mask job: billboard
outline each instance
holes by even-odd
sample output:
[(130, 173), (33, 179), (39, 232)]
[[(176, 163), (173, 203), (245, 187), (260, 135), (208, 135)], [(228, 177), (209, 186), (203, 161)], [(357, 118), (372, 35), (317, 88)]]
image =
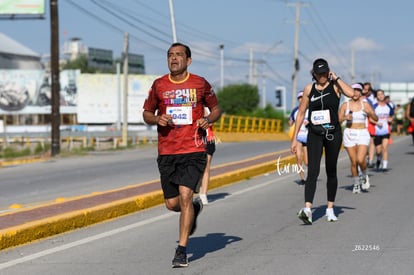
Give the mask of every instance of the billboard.
[[(118, 117), (123, 114), (122, 108), (123, 96), (122, 88), (117, 87), (124, 87), (118, 82), (123, 82), (123, 78), (119, 79), (117, 75), (111, 74), (80, 74), (77, 80), (78, 88), (78, 94), (77, 117), (78, 123), (103, 123), (105, 124), (118, 122), (118, 120), (123, 121), (123, 117)], [(142, 113), (143, 111), (143, 105), (153, 81), (160, 76), (150, 75), (128, 75), (128, 96), (127, 100), (128, 118), (128, 123), (143, 123)]]
[(44, 16), (45, 12), (45, 0), (12, 0), (14, 1), (6, 0), (0, 0), (0, 16), (29, 15), (37, 15)]
[[(51, 82), (49, 74), (42, 70), (0, 70), (0, 114), (51, 114)], [(63, 114), (75, 114), (77, 103), (77, 78), (81, 70), (65, 70), (60, 73), (60, 112)]]
[[(123, 77), (113, 74), (81, 74), (79, 70), (65, 70), (60, 72), (60, 114), (77, 114), (77, 119), (79, 123), (93, 124), (112, 124), (123, 120), (122, 116), (123, 88)], [(51, 79), (49, 74), (42, 70), (0, 70), (0, 115), (41, 114), (51, 114)], [(160, 76), (152, 75), (137, 75), (130, 74), (128, 77), (128, 123), (142, 123), (143, 105), (153, 81)]]

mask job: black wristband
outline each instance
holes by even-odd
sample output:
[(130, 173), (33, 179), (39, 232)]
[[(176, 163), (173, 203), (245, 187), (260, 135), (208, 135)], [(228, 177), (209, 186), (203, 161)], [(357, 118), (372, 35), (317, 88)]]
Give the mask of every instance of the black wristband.
[(341, 79), (340, 77), (339, 77), (338, 76), (335, 80), (336, 84), (340, 78)]
[(211, 122), (209, 118), (207, 117), (202, 117), (208, 122), (206, 123), (211, 124)]

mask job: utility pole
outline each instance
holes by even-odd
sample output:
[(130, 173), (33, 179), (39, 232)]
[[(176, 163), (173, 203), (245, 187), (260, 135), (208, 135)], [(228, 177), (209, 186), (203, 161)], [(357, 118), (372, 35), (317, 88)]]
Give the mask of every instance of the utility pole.
[(117, 82), (117, 110), (118, 108), (117, 115), (117, 121), (116, 125), (117, 131), (120, 131), (121, 129), (122, 112), (121, 98), (121, 78), (120, 76), (121, 72), (120, 68), (120, 64), (118, 61), (116, 64)]
[(59, 61), (59, 45), (58, 4), (58, 0), (50, 0), (50, 8), (51, 36), (51, 102), (52, 106), (51, 121), (51, 155), (54, 156), (58, 155), (60, 152), (60, 102)]
[(125, 32), (124, 45), (124, 65), (123, 63), (124, 69), (123, 67), (124, 79), (123, 100), (123, 116), (122, 135), (122, 141), (121, 146), (126, 147), (127, 147), (128, 133), (128, 66), (129, 44), (129, 34)]
[(266, 61), (264, 58), (261, 62), (261, 70), (262, 88), (262, 107), (264, 110), (267, 104), (267, 97), (266, 92), (267, 94), (266, 87), (266, 83), (265, 66)]
[(173, 39), (173, 43), (176, 43), (178, 41), (177, 38), (175, 25), (175, 21), (173, 5), (173, 0), (169, 0), (169, 4), (170, 16), (172, 31)]
[(222, 44), (219, 46), (220, 50), (220, 81), (220, 89), (222, 90), (224, 87), (224, 45)]
[[(295, 35), (294, 52), (293, 65), (292, 86), (292, 109), (295, 108), (296, 104), (297, 82), (297, 73), (299, 70), (299, 61), (298, 57), (299, 51), (299, 39), (300, 17), (300, 12), (301, 6), (305, 5), (304, 3), (300, 2), (296, 2), (294, 5), (296, 6), (295, 30)], [(294, 4), (289, 4), (287, 4), (291, 6)]]
[(248, 83), (251, 85), (253, 85), (253, 65), (254, 67), (253, 62), (254, 64), (253, 55), (253, 50), (254, 49), (250, 48), (249, 53), (249, 68)]

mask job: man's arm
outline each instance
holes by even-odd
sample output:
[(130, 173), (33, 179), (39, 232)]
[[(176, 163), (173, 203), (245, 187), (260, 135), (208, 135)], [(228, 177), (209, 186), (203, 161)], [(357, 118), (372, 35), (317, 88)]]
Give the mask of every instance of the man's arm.
[(158, 116), (151, 112), (146, 110), (144, 110), (143, 115), (144, 122), (150, 125), (154, 125), (167, 126), (169, 121), (173, 120), (172, 119), (171, 115), (163, 114)]
[(210, 114), (207, 116), (205, 117), (210, 121), (208, 122), (213, 123), (215, 122), (220, 118), (221, 114), (221, 110), (219, 106), (220, 105), (218, 105), (214, 106), (210, 111)]

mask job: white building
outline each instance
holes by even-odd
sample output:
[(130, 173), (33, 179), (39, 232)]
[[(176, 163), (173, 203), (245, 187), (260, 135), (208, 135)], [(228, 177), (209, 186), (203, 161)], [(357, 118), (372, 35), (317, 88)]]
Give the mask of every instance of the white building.
[(82, 55), (87, 55), (88, 53), (88, 49), (83, 43), (81, 38), (80, 38), (74, 37), (76, 38), (72, 38), (68, 41), (64, 42), (63, 49), (63, 54), (67, 56), (69, 56), (69, 60), (75, 60), (81, 56)]
[(2, 33), (0, 33), (0, 69), (12, 69), (29, 70), (33, 70), (42, 69), (41, 56), (35, 52)]

